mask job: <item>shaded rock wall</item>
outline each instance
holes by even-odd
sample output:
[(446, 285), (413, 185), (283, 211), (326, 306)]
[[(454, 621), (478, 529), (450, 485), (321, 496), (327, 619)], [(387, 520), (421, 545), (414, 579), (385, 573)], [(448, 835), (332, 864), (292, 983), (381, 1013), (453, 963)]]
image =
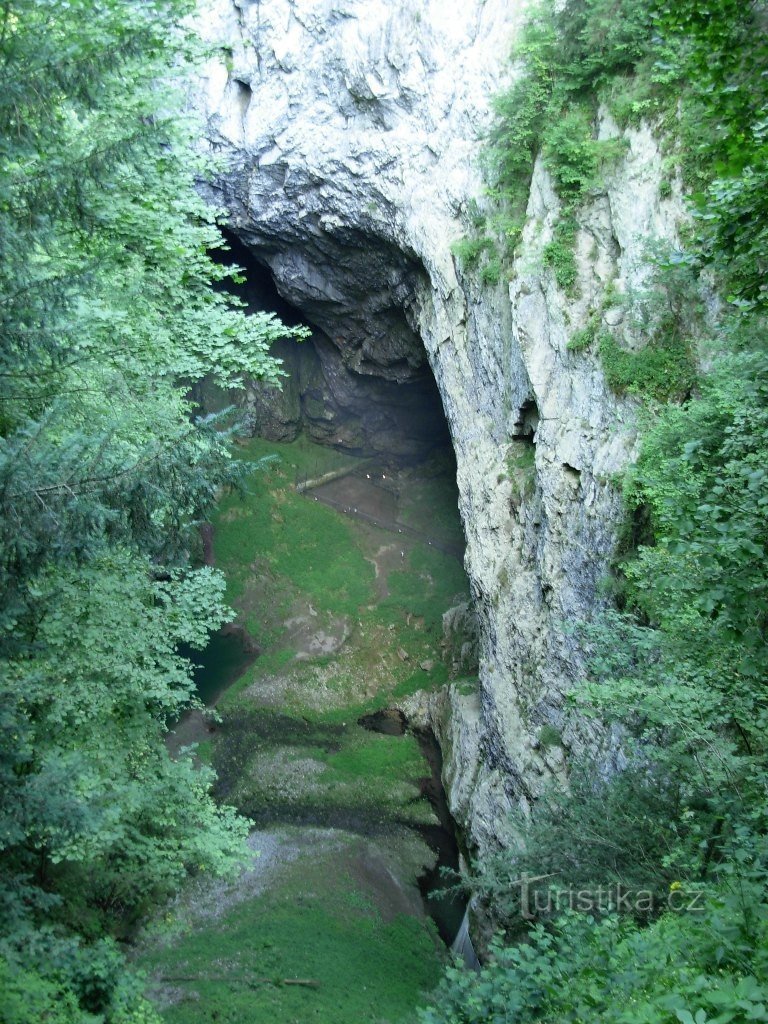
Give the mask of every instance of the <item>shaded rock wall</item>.
[[(600, 305), (608, 281), (618, 293), (647, 279), (646, 244), (654, 236), (673, 239), (682, 210), (678, 194), (661, 200), (662, 158), (649, 130), (624, 132), (628, 152), (582, 215), (577, 247), (580, 298), (565, 296), (539, 258), (558, 215), (558, 202), (544, 167), (535, 168), (521, 253), (510, 276), (496, 287), (482, 287), (462, 274), (450, 252), (469, 201), (483, 192), (477, 168), (478, 136), (488, 121), (488, 99), (508, 72), (504, 59), (524, 17), (524, 5), (501, 0), (270, 0), (206, 0), (202, 22), (223, 55), (210, 63), (196, 100), (207, 116), (210, 143), (229, 162), (210, 197), (226, 209), (233, 230), (271, 270), (279, 290), (323, 332), (346, 370), (405, 386), (423, 371), (424, 350), (438, 385), (457, 456), (460, 505), (468, 543), (466, 561), (480, 627), (480, 685), (477, 697), (444, 694), (435, 725), (446, 752), (445, 777), (454, 813), (464, 826), (470, 844), (480, 851), (504, 839), (510, 806), (529, 806), (549, 778), (563, 776), (568, 754), (601, 746), (610, 758), (610, 743), (597, 726), (569, 715), (565, 696), (578, 682), (583, 657), (571, 628), (596, 606), (622, 511), (611, 477), (631, 458), (635, 441), (632, 406), (611, 396), (595, 355), (568, 351), (568, 339)], [(544, 725), (559, 731), (563, 743), (543, 746), (537, 739)], [(619, 131), (605, 114), (599, 130), (607, 138)]]
[[(451, 444), (439, 393), (420, 336), (409, 331), (410, 363), (399, 369), (393, 364), (364, 372), (357, 366), (348, 366), (349, 353), (343, 338), (334, 333), (333, 338), (313, 321), (312, 337), (306, 342), (282, 341), (272, 351), (283, 363), (284, 378), (281, 390), (251, 380), (243, 392), (229, 397), (244, 407), (246, 428), (271, 441), (292, 441), (303, 431), (318, 443), (344, 448), (359, 454), (390, 458), (421, 459), (435, 448)], [(229, 233), (227, 259), (246, 269), (246, 281), (233, 287), (249, 309), (274, 311), (286, 324), (295, 325), (312, 319), (318, 304), (309, 299), (303, 301), (301, 314), (290, 300), (298, 288), (295, 277), (290, 278), (294, 288), (278, 292), (258, 249), (248, 247)], [(330, 331), (337, 327), (332, 317), (319, 316)], [(356, 312), (354, 297), (348, 298), (356, 318), (363, 315)], [(382, 352), (374, 353), (386, 361), (383, 344)]]

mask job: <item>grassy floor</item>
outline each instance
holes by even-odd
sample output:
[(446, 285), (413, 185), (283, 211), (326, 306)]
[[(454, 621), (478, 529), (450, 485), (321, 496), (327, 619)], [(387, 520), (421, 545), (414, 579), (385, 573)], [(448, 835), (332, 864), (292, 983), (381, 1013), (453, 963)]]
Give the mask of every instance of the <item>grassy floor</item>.
[[(336, 689), (339, 699), (324, 695), (323, 710), (353, 705), (361, 711), (381, 706), (394, 690), (400, 695), (445, 681), (444, 666), (439, 662), (443, 612), (458, 599), (466, 598), (467, 582), (460, 561), (424, 544), (394, 537), (395, 544), (405, 552), (396, 569), (388, 572), (388, 595), (377, 599), (373, 555), (394, 540), (390, 533), (346, 517), (293, 491), (293, 481), (310, 471), (316, 461), (316, 446), (301, 440), (287, 446), (254, 440), (242, 449), (241, 458), (256, 462), (267, 454), (278, 453), (278, 461), (253, 475), (244, 496), (233, 494), (223, 498), (215, 525), (216, 562), (228, 575), (228, 600), (238, 609), (239, 620), (266, 651), (228, 694), (221, 706), (230, 708), (241, 693), (265, 676), (290, 664), (298, 651), (283, 623), (298, 603), (318, 613), (320, 626), (324, 616), (346, 617), (354, 636), (334, 659), (313, 659), (312, 668), (301, 667), (306, 693), (291, 691), (287, 706), (298, 713), (317, 710), (307, 695), (315, 686), (314, 672), (322, 676), (324, 688)], [(435, 475), (413, 485), (406, 511), (425, 503), (436, 519), (453, 520), (453, 531), (460, 530), (455, 502), (447, 496), (445, 476)], [(418, 669), (420, 661), (435, 661), (432, 679)], [(331, 452), (336, 464), (355, 463), (351, 458)]]
[[(360, 728), (357, 719), (417, 690), (435, 687), (446, 681), (449, 670), (442, 659), (442, 613), (466, 593), (467, 581), (459, 561), (419, 542), (397, 536), (393, 568), (380, 566), (379, 586), (386, 573), (386, 596), (376, 598), (375, 554), (394, 542), (391, 533), (346, 517), (294, 491), (293, 480), (311, 471), (315, 457), (312, 444), (270, 445), (256, 439), (243, 452), (253, 461), (276, 449), (280, 460), (254, 476), (246, 496), (229, 495), (222, 503), (215, 525), (215, 557), (230, 582), (229, 598), (239, 610), (242, 622), (267, 649), (218, 704), (225, 720), (212, 759), (222, 781), (221, 795), (259, 822), (279, 814), (288, 821), (316, 820), (324, 813), (340, 824), (366, 814), (376, 821), (398, 813), (401, 819), (425, 822), (431, 813), (419, 796), (419, 781), (426, 771), (413, 737), (382, 736)], [(348, 638), (334, 654), (297, 658), (300, 641), (284, 624), (309, 608), (312, 627), (332, 629), (330, 623), (344, 621)], [(435, 474), (408, 491), (435, 509), (445, 501), (445, 479)], [(440, 515), (458, 517), (454, 503)], [(288, 759), (301, 765), (302, 772), (291, 771)]]
[[(414, 1019), (413, 1008), (420, 996), (436, 985), (441, 970), (433, 925), (404, 913), (387, 920), (377, 907), (375, 897), (354, 877), (362, 856), (354, 839), (343, 839), (311, 859), (303, 856), (283, 870), (267, 892), (237, 904), (216, 921), (190, 930), (171, 944), (153, 950), (151, 960), (156, 982), (175, 1003), (163, 1011), (168, 1024), (200, 1024), (212, 1021), (230, 1024), (338, 1024), (370, 1022), (400, 1024)], [(284, 984), (288, 980), (309, 981), (311, 985)]]
[[(428, 771), (414, 737), (376, 734), (360, 727), (357, 719), (415, 691), (439, 686), (449, 677), (442, 630), (442, 612), (466, 596), (467, 584), (460, 562), (424, 544), (349, 518), (294, 490), (295, 480), (343, 466), (350, 459), (303, 442), (283, 446), (256, 440), (243, 447), (240, 457), (255, 462), (276, 451), (280, 459), (253, 473), (244, 495), (224, 496), (214, 526), (214, 557), (228, 579), (228, 599), (238, 611), (238, 619), (264, 651), (217, 703), (223, 721), (201, 754), (218, 770), (220, 796), (263, 827), (329, 826), (353, 846), (363, 835), (393, 856), (387, 884), (409, 891), (430, 855), (425, 846), (414, 860), (412, 827), (435, 822), (420, 785)], [(347, 1024), (407, 1021), (422, 992), (437, 981), (442, 959), (431, 923), (410, 913), (388, 918), (371, 903), (369, 889), (339, 855), (318, 848), (285, 871), (270, 892), (238, 904), (213, 924), (192, 928), (183, 939), (157, 949), (145, 961), (157, 977), (194, 977), (194, 982), (178, 982), (183, 998), (164, 1012), (169, 1024), (202, 1024), (210, 1021)], [(444, 520), (447, 531), (459, 529), (454, 497), (448, 493), (444, 473), (409, 482), (402, 519), (413, 524)], [(271, 983), (288, 977), (318, 980), (318, 988)]]
[[(332, 510), (294, 492), (293, 481), (313, 470), (316, 446), (300, 440), (290, 445), (279, 445), (255, 439), (237, 453), (242, 460), (257, 463), (266, 456), (279, 452), (278, 460), (256, 469), (247, 482), (245, 494), (231, 494), (222, 499), (216, 522), (216, 562), (227, 571), (228, 599), (238, 610), (244, 626), (265, 645), (270, 642), (298, 593), (304, 594), (321, 610), (353, 615), (358, 607), (373, 600), (373, 567), (366, 562), (352, 536), (349, 522)], [(339, 455), (333, 462), (353, 462)]]

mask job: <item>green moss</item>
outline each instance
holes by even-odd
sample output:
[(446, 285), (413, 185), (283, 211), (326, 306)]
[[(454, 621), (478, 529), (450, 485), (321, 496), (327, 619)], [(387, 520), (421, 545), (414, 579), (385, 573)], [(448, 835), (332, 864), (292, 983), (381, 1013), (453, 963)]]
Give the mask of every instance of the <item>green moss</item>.
[(390, 594), (381, 603), (382, 610), (399, 609), (424, 619), (427, 628), (437, 630), (441, 629), (442, 616), (449, 606), (466, 597), (467, 593), (467, 580), (461, 564), (455, 557), (447, 555), (428, 545), (418, 545), (410, 555), (407, 569), (390, 573), (388, 582)]
[(351, 732), (338, 752), (324, 754), (323, 758), (329, 769), (328, 774), (323, 777), (323, 782), (330, 786), (347, 782), (357, 783), (361, 780), (382, 786), (389, 786), (397, 780), (412, 782), (425, 773), (424, 762), (413, 735), (391, 736), (360, 729)]
[(447, 682), (449, 677), (448, 666), (442, 662), (436, 662), (429, 673), (420, 669), (403, 679), (392, 691), (392, 697), (400, 699), (411, 695), (420, 690), (435, 689)]
[[(252, 476), (245, 493), (224, 496), (214, 523), (216, 560), (228, 577), (227, 599), (239, 607), (247, 629), (262, 641), (276, 618), (282, 619), (297, 590), (309, 596), (318, 609), (354, 615), (360, 606), (373, 601), (373, 567), (364, 558), (347, 522), (328, 507), (309, 501), (293, 489), (294, 480), (328, 471), (352, 460), (333, 452), (321, 452), (323, 463), (319, 466), (317, 448), (304, 442), (279, 446), (256, 439), (243, 448), (240, 457), (254, 462), (279, 449), (282, 459)], [(272, 585), (264, 586), (265, 577)]]
[(695, 383), (696, 369), (690, 342), (677, 333), (662, 334), (652, 338), (643, 349), (633, 352), (621, 348), (609, 332), (600, 334), (599, 351), (607, 382), (616, 394), (632, 394), (662, 401), (683, 397)]
[[(433, 927), (415, 917), (400, 915), (385, 922), (370, 897), (343, 867), (346, 849), (328, 852), (320, 848), (315, 859), (304, 856), (272, 882), (268, 892), (239, 904), (214, 923), (190, 933), (172, 945), (154, 949), (144, 963), (182, 998), (162, 1013), (168, 1024), (209, 1024), (213, 1020), (226, 1024), (272, 1024), (289, 1021), (346, 1024), (398, 1022), (404, 1024), (415, 1019), (414, 1006), (438, 982), (440, 966)], [(285, 985), (285, 979), (301, 979), (313, 985)]]
[(575, 352), (585, 351), (594, 343), (597, 338), (599, 325), (599, 314), (593, 313), (590, 317), (585, 327), (574, 332), (571, 336), (567, 344), (568, 351)]
[(425, 766), (415, 739), (411, 735), (393, 736), (370, 731), (357, 724), (357, 717), (365, 709), (346, 707), (344, 720), (331, 721), (325, 716), (307, 714), (297, 717), (266, 709), (240, 711), (226, 719), (216, 744), (214, 765), (220, 780), (220, 794), (263, 828), (274, 822), (321, 822), (332, 827), (375, 829), (389, 826), (392, 822), (420, 824), (432, 822), (432, 810), (421, 796), (418, 781), (425, 773)]
[(518, 478), (521, 472), (526, 473), (535, 472), (535, 445), (526, 440), (518, 440), (511, 443), (507, 456), (507, 464), (509, 475), (514, 478)]
[(227, 71), (230, 75), (234, 70), (234, 53), (232, 47), (228, 46), (222, 46), (220, 49), (221, 56)]
[(526, 440), (517, 440), (510, 443), (506, 462), (513, 495), (518, 503), (523, 500), (532, 497), (535, 491), (536, 479), (535, 445)]
[(459, 693), (464, 696), (475, 696), (479, 694), (479, 680), (475, 677), (456, 680), (455, 685)]
[(540, 728), (538, 736), (538, 740), (541, 746), (548, 747), (562, 746), (562, 735), (559, 730), (550, 725), (545, 725)]
[(205, 740), (198, 743), (196, 749), (196, 755), (199, 761), (204, 764), (211, 764), (213, 753), (213, 744), (211, 740)]
[(567, 344), (568, 351), (575, 352), (579, 352), (584, 351), (590, 347), (595, 340), (596, 333), (593, 325), (590, 322), (586, 327), (576, 331), (571, 336)]

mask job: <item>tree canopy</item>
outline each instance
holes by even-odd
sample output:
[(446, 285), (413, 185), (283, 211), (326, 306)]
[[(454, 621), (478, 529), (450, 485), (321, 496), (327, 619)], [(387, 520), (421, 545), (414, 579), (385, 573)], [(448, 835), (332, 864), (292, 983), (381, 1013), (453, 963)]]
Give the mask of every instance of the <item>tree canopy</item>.
[(208, 168), (194, 144), (198, 128), (184, 112), (184, 76), (198, 49), (183, 21), (193, 5), (187, 0), (5, 0), (0, 6), (0, 660), (0, 968), (7, 1021), (151, 1020), (111, 938), (126, 934), (144, 907), (171, 893), (188, 872), (226, 872), (239, 862), (248, 823), (210, 799), (211, 772), (194, 767), (189, 755), (171, 760), (164, 745), (165, 724), (192, 700), (191, 664), (179, 654), (179, 643), (203, 647), (209, 633), (228, 618), (222, 577), (214, 569), (190, 567), (197, 525), (210, 508), (218, 488), (239, 476), (225, 430), (198, 416), (188, 397), (190, 385), (207, 373), (229, 386), (248, 376), (277, 382), (281, 370), (268, 353), (272, 341), (291, 332), (270, 315), (248, 314), (224, 286), (234, 271), (210, 255), (223, 246), (214, 215), (195, 190)]

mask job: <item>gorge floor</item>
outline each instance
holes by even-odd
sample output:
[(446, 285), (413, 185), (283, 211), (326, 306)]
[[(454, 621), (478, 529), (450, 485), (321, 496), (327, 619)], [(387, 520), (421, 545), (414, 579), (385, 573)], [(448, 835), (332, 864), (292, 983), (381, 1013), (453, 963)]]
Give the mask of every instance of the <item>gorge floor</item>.
[[(216, 701), (219, 725), (193, 715), (179, 725), (172, 743), (199, 742), (197, 757), (212, 762), (219, 776), (218, 796), (254, 820), (253, 863), (236, 882), (226, 885), (197, 881), (144, 938), (142, 957), (167, 1020), (173, 1024), (246, 1021), (400, 1022), (413, 1018), (414, 1008), (438, 979), (446, 951), (419, 895), (418, 880), (436, 861), (427, 840), (438, 823), (426, 796), (427, 769), (415, 737), (366, 730), (357, 721), (416, 691), (442, 685), (455, 670), (442, 630), (442, 612), (467, 596), (462, 563), (449, 551), (462, 543), (448, 462), (438, 460), (399, 472), (381, 496), (388, 518), (383, 529), (360, 506), (345, 506), (343, 486), (330, 496), (337, 509), (295, 489), (297, 480), (331, 471), (363, 472), (360, 461), (301, 441), (285, 446), (254, 440), (242, 448), (242, 457), (255, 462), (276, 451), (281, 459), (255, 472), (245, 496), (229, 495), (222, 500), (214, 527), (213, 553), (228, 579), (228, 598), (238, 612), (238, 623), (261, 645), (262, 653)], [(348, 491), (361, 494), (359, 480)]]

